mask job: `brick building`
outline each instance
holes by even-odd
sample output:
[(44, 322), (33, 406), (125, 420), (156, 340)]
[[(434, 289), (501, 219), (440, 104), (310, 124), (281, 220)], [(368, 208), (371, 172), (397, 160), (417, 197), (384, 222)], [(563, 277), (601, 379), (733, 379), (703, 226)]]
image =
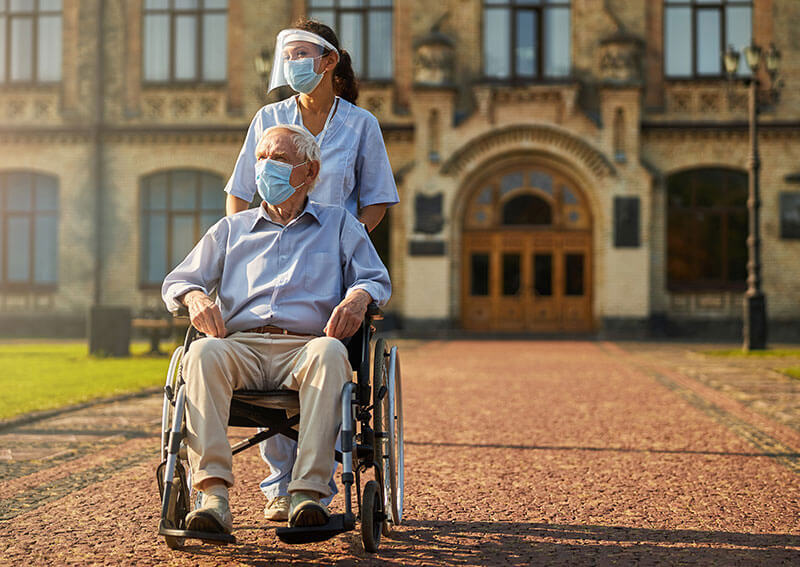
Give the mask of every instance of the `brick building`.
[(800, 77), (800, 2), (793, 0), (445, 0), (437, 3), (403, 0), (0, 0), (0, 327), (2, 334), (81, 334), (90, 305), (127, 305), (137, 312), (161, 307), (157, 284), (223, 210), (223, 185), (232, 169), (251, 116), (268, 101), (265, 88), (275, 34), (304, 12), (331, 23), (353, 58), (361, 82), (360, 104), (379, 116), (401, 197), (376, 236), (393, 277), (395, 294), (387, 309), (406, 327), (563, 332), (690, 332), (708, 328), (735, 333), (740, 326), (746, 266), (748, 132), (746, 87), (726, 81), (720, 55), (724, 45), (774, 44), (781, 50), (781, 96), (761, 115), (763, 279), (772, 331), (790, 335), (800, 318)]

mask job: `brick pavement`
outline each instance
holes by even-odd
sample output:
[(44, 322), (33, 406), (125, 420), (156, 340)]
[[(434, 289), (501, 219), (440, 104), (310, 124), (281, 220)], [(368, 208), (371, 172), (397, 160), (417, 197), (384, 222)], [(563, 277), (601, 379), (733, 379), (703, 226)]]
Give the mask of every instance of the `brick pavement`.
[(776, 360), (713, 359), (693, 353), (697, 346), (633, 343), (462, 340), (403, 344), (407, 474), (406, 521), (373, 557), (363, 553), (357, 532), (305, 547), (289, 547), (279, 542), (260, 515), (263, 501), (256, 486), (264, 471), (254, 450), (234, 459), (238, 483), (231, 494), (238, 545), (224, 548), (191, 544), (184, 552), (171, 551), (155, 536), (159, 502), (154, 480), (161, 399), (154, 396), (88, 408), (0, 432), (0, 564), (279, 565), (292, 563), (429, 565), (646, 564), (790, 565), (800, 561), (800, 423), (798, 382), (775, 373)]

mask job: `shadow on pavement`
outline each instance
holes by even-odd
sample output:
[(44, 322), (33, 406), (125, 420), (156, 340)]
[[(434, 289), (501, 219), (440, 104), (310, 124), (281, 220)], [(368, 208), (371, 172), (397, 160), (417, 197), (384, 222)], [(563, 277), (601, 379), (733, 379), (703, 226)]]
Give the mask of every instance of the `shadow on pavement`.
[(541, 451), (583, 451), (635, 453), (680, 454), (710, 455), (723, 456), (752, 457), (780, 457), (795, 458), (800, 457), (800, 453), (786, 452), (774, 453), (752, 452), (703, 451), (679, 449), (653, 449), (643, 448), (609, 447), (564, 446), (554, 445), (493, 444), (446, 442), (422, 442), (405, 440), (404, 445), (413, 445), (447, 447), (482, 448)]
[[(378, 554), (370, 555), (363, 551), (358, 530), (311, 549), (301, 546), (293, 547), (280, 544), (240, 544), (227, 547), (188, 544), (183, 553), (253, 566), (332, 563), (340, 564), (411, 565), (564, 565), (649, 564), (754, 565), (794, 565), (800, 549), (800, 536), (787, 534), (754, 534), (696, 530), (663, 530), (625, 527), (511, 522), (458, 522), (409, 520), (401, 529), (384, 539)], [(254, 526), (243, 526), (236, 530), (241, 536), (243, 531), (264, 529)]]

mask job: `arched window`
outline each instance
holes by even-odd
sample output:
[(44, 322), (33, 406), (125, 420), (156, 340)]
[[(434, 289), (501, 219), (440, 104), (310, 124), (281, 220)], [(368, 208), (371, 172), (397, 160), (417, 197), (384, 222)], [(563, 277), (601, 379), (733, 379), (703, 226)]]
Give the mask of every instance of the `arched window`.
[(745, 173), (727, 169), (709, 168), (683, 172), (670, 176), (667, 181), (668, 203), (667, 212), (668, 216), (667, 223), (668, 289), (675, 291), (712, 290), (743, 290), (745, 286), (747, 255), (746, 239), (748, 230), (747, 193), (747, 177)]
[(524, 194), (511, 199), (504, 204), (503, 209), (503, 225), (550, 225), (552, 222), (552, 212), (550, 204), (542, 198), (531, 194)]
[(166, 274), (181, 261), (210, 226), (224, 216), (224, 196), (222, 189), (224, 182), (220, 176), (205, 172), (189, 170), (175, 170), (153, 174), (142, 179), (141, 196), (141, 265), (140, 280), (143, 286), (160, 286)]
[(0, 251), (2, 261), (0, 265), (0, 283), (5, 288), (41, 289), (54, 287), (58, 280), (58, 181), (55, 177), (29, 172), (0, 173)]

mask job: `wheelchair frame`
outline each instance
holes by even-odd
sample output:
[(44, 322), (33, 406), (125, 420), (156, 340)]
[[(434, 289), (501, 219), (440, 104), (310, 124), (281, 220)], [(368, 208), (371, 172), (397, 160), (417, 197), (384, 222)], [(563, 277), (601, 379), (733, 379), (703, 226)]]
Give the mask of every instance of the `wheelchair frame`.
[[(341, 435), (342, 452), (336, 451), (336, 460), (342, 464), (342, 481), (344, 488), (345, 510), (343, 514), (332, 514), (327, 525), (308, 527), (279, 527), (276, 531), (279, 538), (290, 545), (325, 540), (355, 528), (356, 520), (360, 518), (362, 540), (366, 551), (377, 552), (381, 536), (402, 522), (404, 482), (402, 395), (399, 359), (396, 345), (388, 350), (383, 338), (376, 339), (374, 354), (374, 374), (370, 380), (370, 344), (373, 333), (372, 321), (382, 319), (381, 311), (372, 303), (359, 330), (350, 340), (347, 346), (349, 360), (357, 380), (345, 383), (341, 395), (342, 422)], [(215, 544), (235, 543), (235, 536), (228, 534), (197, 532), (185, 530), (185, 517), (190, 508), (191, 472), (186, 464), (185, 427), (185, 385), (182, 375), (182, 357), (201, 334), (190, 325), (183, 345), (175, 349), (168, 368), (162, 412), (161, 461), (156, 473), (162, 503), (158, 534), (162, 535), (170, 548), (182, 548), (185, 539), (192, 538)], [(297, 393), (292, 390), (271, 392), (236, 390), (231, 401), (229, 426), (260, 427), (265, 429), (231, 447), (234, 455), (280, 433), (296, 441), (299, 436), (294, 428), (299, 422), (299, 413), (289, 418), (287, 412), (300, 410)], [(361, 474), (372, 468), (375, 480), (369, 480), (361, 491)], [(357, 514), (353, 513), (352, 490), (355, 484)]]

